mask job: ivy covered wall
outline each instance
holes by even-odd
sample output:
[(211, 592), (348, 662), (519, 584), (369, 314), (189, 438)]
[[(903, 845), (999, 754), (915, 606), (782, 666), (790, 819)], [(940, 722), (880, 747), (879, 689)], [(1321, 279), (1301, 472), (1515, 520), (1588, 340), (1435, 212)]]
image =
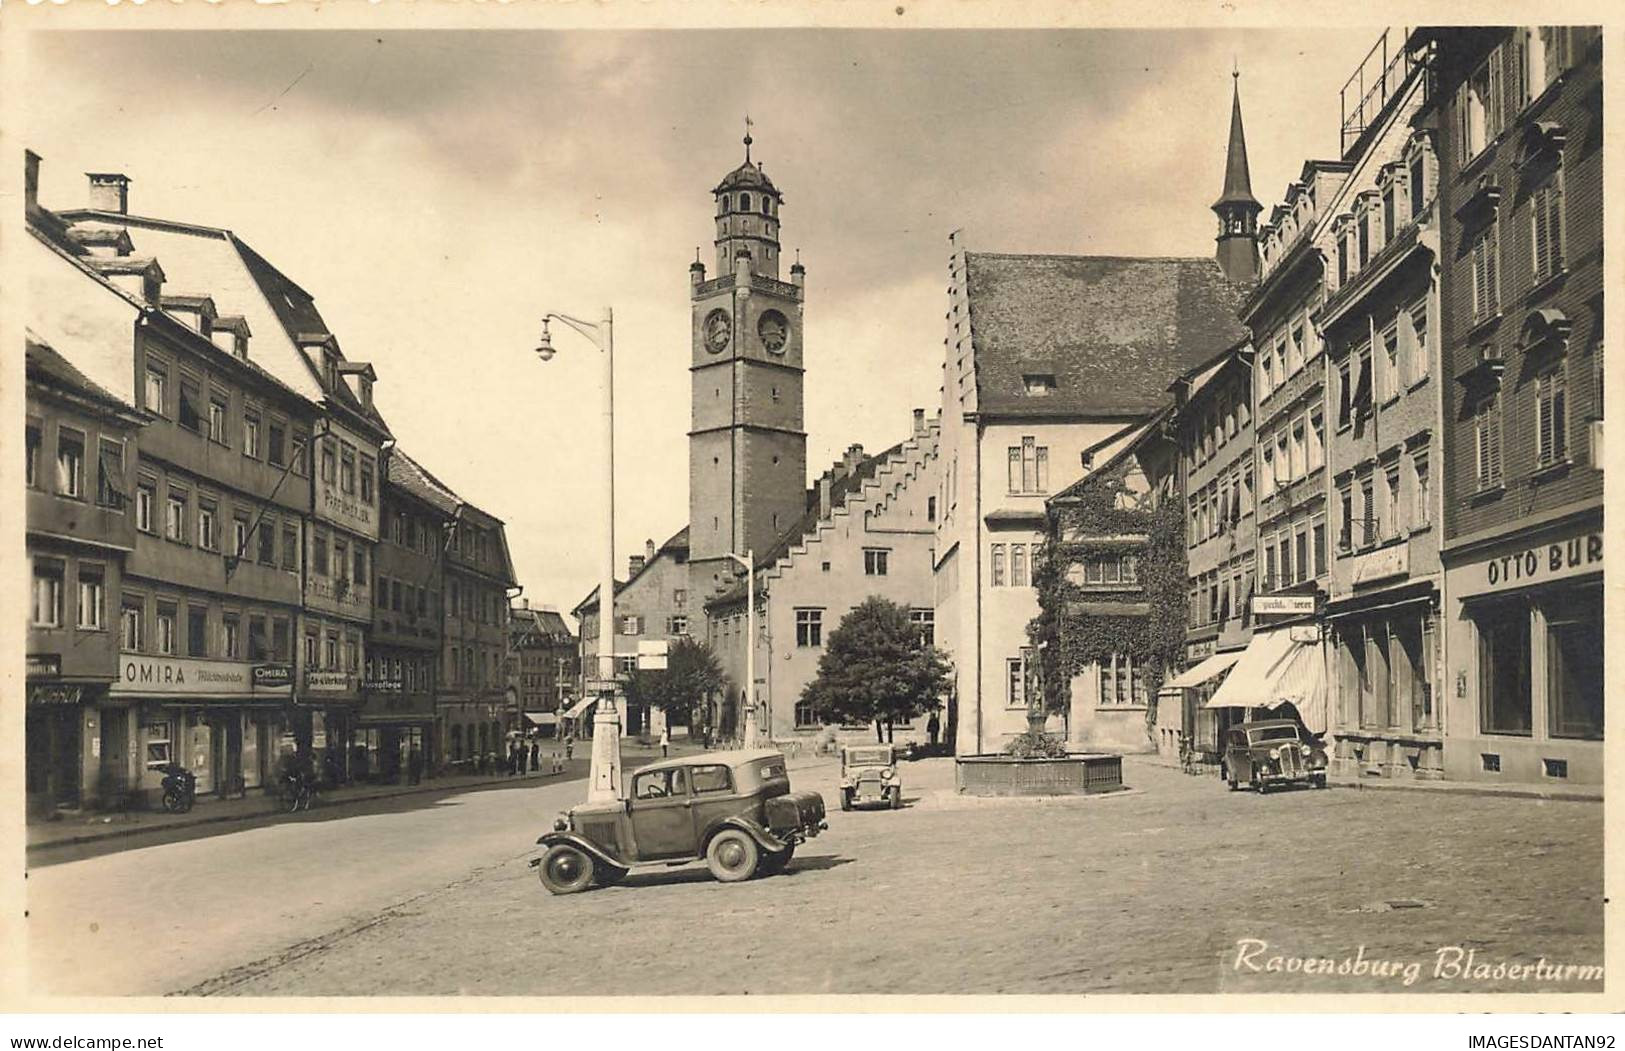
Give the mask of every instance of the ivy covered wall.
[[(1086, 666), (1122, 653), (1146, 669), (1148, 731), (1154, 725), (1157, 690), (1180, 666), (1186, 634), (1187, 590), (1183, 505), (1169, 456), (1164, 471), (1158, 455), (1144, 456), (1152, 462), (1149, 492), (1136, 492), (1128, 481), (1142, 463), (1131, 452), (1050, 500), (1047, 509), (1047, 538), (1033, 572), (1041, 612), (1028, 626), (1029, 639), (1039, 654), (1038, 684), (1047, 712), (1069, 712), (1072, 678)], [(1082, 571), (1068, 571), (1091, 556), (1133, 553), (1138, 557), (1137, 591), (1084, 584)], [(1110, 604), (1150, 607), (1148, 612), (1105, 613), (1100, 607)]]

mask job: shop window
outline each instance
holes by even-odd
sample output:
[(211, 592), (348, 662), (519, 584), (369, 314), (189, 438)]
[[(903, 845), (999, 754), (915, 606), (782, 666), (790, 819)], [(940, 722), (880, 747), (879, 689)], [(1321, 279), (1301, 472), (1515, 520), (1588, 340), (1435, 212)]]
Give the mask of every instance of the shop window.
[[(1532, 699), (1530, 617), (1527, 605), (1521, 602), (1491, 603), (1473, 615), (1478, 639), (1480, 718), (1482, 732), (1528, 736), (1532, 729)], [(1601, 649), (1592, 651), (1592, 660)]]
[(1602, 656), (1604, 649), (1602, 594), (1599, 587), (1569, 594), (1549, 608), (1547, 618), (1548, 728), (1551, 737), (1601, 740), (1603, 736), (1604, 704)]
[(1428, 726), (1427, 709), (1431, 708), (1426, 657), (1423, 642), (1422, 618), (1417, 616), (1394, 619), (1391, 625), (1391, 641), (1393, 708), (1394, 725), (1403, 730), (1422, 730)]
[(1365, 640), (1366, 657), (1362, 671), (1361, 694), (1361, 726), (1368, 728), (1385, 728), (1391, 725), (1388, 638), (1381, 622), (1367, 629)]
[(147, 770), (157, 770), (173, 762), (172, 723), (168, 721), (155, 721), (144, 724), (143, 733), (145, 740), (145, 765)]

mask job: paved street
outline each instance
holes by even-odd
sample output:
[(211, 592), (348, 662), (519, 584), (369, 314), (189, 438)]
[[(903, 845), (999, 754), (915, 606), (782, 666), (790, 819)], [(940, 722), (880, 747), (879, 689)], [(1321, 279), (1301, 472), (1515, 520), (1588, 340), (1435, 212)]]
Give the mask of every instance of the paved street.
[[(804, 848), (785, 875), (724, 887), (698, 867), (633, 876), (622, 886), (564, 898), (546, 895), (527, 864), (534, 837), (581, 792), (580, 782), (491, 789), (375, 812), (293, 822), (49, 866), (31, 873), (32, 957), (41, 992), (199, 992), (256, 995), (481, 994), (597, 994), (609, 990), (653, 994), (1225, 992), (1600, 991), (1600, 982), (1495, 978), (1496, 963), (1600, 964), (1602, 949), (1601, 805), (1418, 792), (1294, 791), (1259, 798), (1140, 759), (1124, 763), (1132, 793), (1070, 801), (965, 800), (951, 795), (951, 764), (934, 760), (903, 766), (914, 801), (903, 812), (832, 813), (830, 831)], [(1474, 949), (1484, 977), (1435, 978), (1438, 948)], [(835, 772), (827, 763), (793, 771), (798, 786), (831, 791)], [(1416, 978), (1371, 976), (1372, 962), (1415, 963)], [(1335, 973), (1344, 958), (1358, 974)]]

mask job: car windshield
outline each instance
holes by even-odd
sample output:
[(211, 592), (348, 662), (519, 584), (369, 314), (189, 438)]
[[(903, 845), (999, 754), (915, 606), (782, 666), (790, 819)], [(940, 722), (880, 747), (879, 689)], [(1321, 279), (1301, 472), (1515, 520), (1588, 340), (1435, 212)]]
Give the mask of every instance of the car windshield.
[(867, 749), (853, 749), (848, 752), (848, 765), (889, 765), (891, 761), (891, 754), (889, 749), (883, 748), (869, 748)]
[(1297, 740), (1299, 735), (1296, 726), (1282, 726), (1256, 729), (1251, 731), (1251, 739), (1255, 742), (1265, 742), (1286, 740), (1291, 741)]

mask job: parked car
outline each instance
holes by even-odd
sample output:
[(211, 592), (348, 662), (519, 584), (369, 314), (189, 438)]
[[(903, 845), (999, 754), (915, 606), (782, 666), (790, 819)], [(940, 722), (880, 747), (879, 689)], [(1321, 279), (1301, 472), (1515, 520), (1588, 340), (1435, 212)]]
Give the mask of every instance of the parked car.
[(1327, 785), (1327, 757), (1323, 746), (1296, 721), (1278, 719), (1247, 722), (1230, 728), (1226, 733), (1223, 757), (1223, 775), (1231, 791), (1245, 784), (1262, 793), (1277, 784), (1306, 783), (1322, 789)]
[(900, 775), (897, 769), (897, 751), (893, 744), (844, 745), (841, 752), (840, 802), (843, 811), (848, 811), (857, 806), (885, 806), (895, 810), (902, 807), (902, 788)]
[(824, 798), (816, 792), (791, 791), (784, 754), (773, 750), (744, 750), (706, 753), (658, 761), (633, 772), (625, 799), (577, 805), (556, 821), (554, 829), (536, 840), (547, 849), (530, 864), (538, 868), (541, 884), (554, 894), (578, 893), (592, 885), (611, 886), (636, 868), (680, 865), (703, 859), (717, 881), (732, 882), (778, 873), (788, 865), (797, 846), (826, 828)]

